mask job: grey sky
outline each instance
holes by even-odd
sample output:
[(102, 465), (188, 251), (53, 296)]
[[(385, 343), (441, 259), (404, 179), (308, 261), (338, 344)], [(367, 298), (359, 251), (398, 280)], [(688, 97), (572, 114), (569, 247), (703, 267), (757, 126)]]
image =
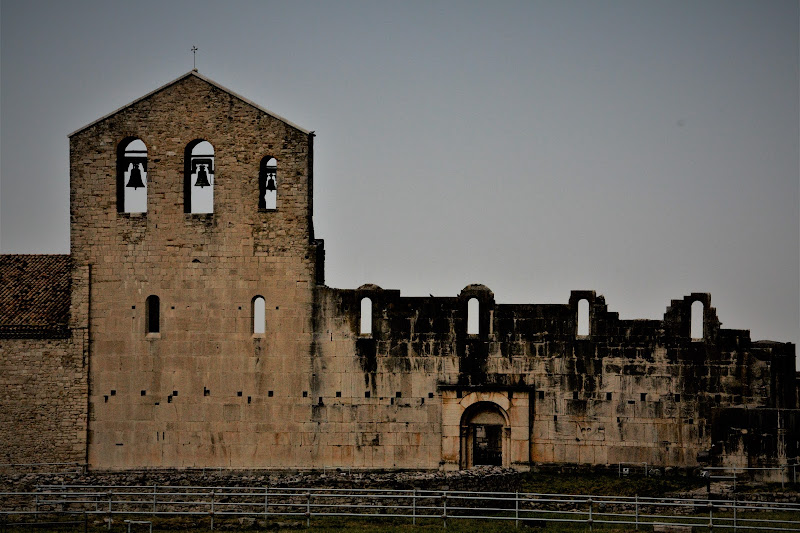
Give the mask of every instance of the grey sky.
[(798, 2), (717, 1), (385, 2), (49, 2), (1, 0), (0, 15), (0, 248), (5, 253), (68, 252), (68, 149), (67, 134), (192, 69), (191, 45), (197, 45), (199, 72), (315, 133), (315, 223), (317, 236), (326, 240), (328, 284), (349, 289), (370, 282), (411, 295), (455, 295), (468, 283), (486, 283), (501, 303), (566, 303), (571, 289), (596, 289), (623, 318), (661, 318), (670, 300), (695, 291), (709, 291), (724, 327), (751, 329), (753, 338), (800, 342), (800, 138)]

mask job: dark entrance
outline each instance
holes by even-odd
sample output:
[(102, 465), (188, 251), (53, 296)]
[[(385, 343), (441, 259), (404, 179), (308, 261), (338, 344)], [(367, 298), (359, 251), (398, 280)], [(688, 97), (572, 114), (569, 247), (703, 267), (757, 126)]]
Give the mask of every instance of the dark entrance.
[(470, 468), (481, 465), (494, 466), (508, 466), (509, 440), (510, 434), (507, 415), (497, 404), (487, 401), (481, 401), (467, 407), (462, 415), (460, 429), (460, 468)]
[(473, 465), (483, 465), (502, 466), (502, 431), (503, 427), (499, 425), (486, 425), (472, 424), (473, 444)]

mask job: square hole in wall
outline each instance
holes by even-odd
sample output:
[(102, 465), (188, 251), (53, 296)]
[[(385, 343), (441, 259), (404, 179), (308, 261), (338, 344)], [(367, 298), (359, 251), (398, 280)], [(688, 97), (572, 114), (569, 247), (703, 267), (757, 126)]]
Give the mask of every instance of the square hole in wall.
[(434, 399), (434, 394), (433, 392), (429, 392), (428, 394), (428, 398), (432, 399), (433, 397)]
[(172, 398), (174, 398), (170, 395), (167, 397), (168, 403), (172, 403)]
[(130, 308), (133, 310), (135, 310), (136, 306), (135, 308), (135, 305)]
[(205, 387), (204, 388), (203, 395), (205, 396), (209, 396), (210, 394), (210, 390)]
[(178, 396), (178, 392), (177, 390), (173, 390), (172, 392), (172, 396)]
[(612, 394), (611, 392), (607, 392), (606, 395), (606, 400), (608, 401), (612, 400)]
[(108, 395), (104, 395), (104, 403), (107, 403), (108, 401), (109, 396)]
[(146, 390), (141, 390), (140, 393), (141, 396), (146, 396)]
[(111, 396), (115, 396), (116, 394), (116, 390), (111, 390), (110, 393)]
[(339, 398), (341, 397), (341, 391), (337, 391), (336, 393), (336, 397)]
[(243, 392), (241, 391), (237, 391), (237, 395), (238, 397), (242, 397), (243, 396)]
[(579, 398), (579, 394), (578, 391), (573, 391), (573, 399), (576, 400)]
[(273, 391), (269, 390), (271, 391), (268, 391), (268, 397), (273, 397)]
[(559, 420), (557, 419), (557, 415), (554, 415), (553, 418), (554, 422), (555, 421)]
[(538, 399), (543, 400), (544, 398), (544, 391), (538, 391)]
[(676, 403), (680, 403), (680, 394), (674, 394), (674, 400)]
[(397, 391), (395, 397), (397, 398), (401, 398), (402, 396), (402, 395), (401, 391)]
[(304, 396), (304, 398), (308, 396), (308, 392), (307, 391), (303, 391), (302, 396), (303, 398)]
[(247, 399), (247, 403), (250, 404), (251, 404), (252, 398), (251, 400), (251, 396), (248, 396)]
[(369, 391), (365, 391), (365, 396), (363, 397), (368, 398), (370, 398), (371, 394), (371, 392)]
[(640, 393), (640, 400), (643, 402), (647, 400), (647, 393)]

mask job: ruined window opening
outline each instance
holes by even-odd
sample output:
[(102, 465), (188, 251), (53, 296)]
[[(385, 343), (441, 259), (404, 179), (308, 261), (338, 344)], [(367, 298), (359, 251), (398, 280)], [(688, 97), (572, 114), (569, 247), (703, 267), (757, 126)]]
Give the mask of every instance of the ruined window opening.
[(640, 393), (640, 401), (644, 402), (645, 401), (647, 400), (647, 393)]
[(160, 333), (160, 302), (159, 297), (155, 295), (151, 295), (146, 300), (146, 333), (151, 334)]
[(261, 210), (275, 210), (277, 207), (277, 162), (274, 157), (268, 156), (262, 159), (259, 171), (259, 201), (258, 208)]
[(184, 212), (189, 213), (213, 213), (214, 197), (215, 169), (214, 162), (215, 158), (213, 146), (207, 141), (199, 139), (188, 144), (184, 155), (185, 165), (184, 190)]
[(606, 395), (606, 400), (608, 401), (612, 400), (612, 394), (611, 392), (607, 392)]
[(253, 327), (253, 334), (255, 335), (264, 334), (266, 325), (265, 318), (265, 298), (259, 295), (253, 298), (252, 305)]
[(467, 335), (478, 335), (480, 330), (479, 319), (479, 302), (477, 298), (471, 298), (468, 300), (467, 311)]
[(117, 207), (119, 212), (130, 213), (143, 213), (147, 211), (147, 186), (148, 182), (147, 175), (147, 147), (141, 139), (129, 137), (120, 142), (117, 152)]
[(368, 336), (372, 334), (372, 303), (370, 298), (364, 297), (361, 301), (360, 330), (360, 334)]
[(577, 328), (577, 336), (590, 336), (589, 305), (589, 301), (586, 299), (581, 299), (578, 303), (578, 313), (577, 317), (578, 321)]
[(703, 325), (704, 306), (702, 302), (698, 301), (694, 301), (691, 306), (691, 327), (690, 336), (692, 340), (703, 340), (704, 336)]

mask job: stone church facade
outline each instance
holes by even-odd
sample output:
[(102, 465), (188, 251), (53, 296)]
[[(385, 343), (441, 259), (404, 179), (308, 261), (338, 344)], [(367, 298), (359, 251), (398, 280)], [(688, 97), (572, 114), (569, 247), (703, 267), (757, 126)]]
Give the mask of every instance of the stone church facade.
[(488, 464), (524, 469), (539, 463), (617, 464), (631, 462), (688, 467), (700, 464), (772, 465), (795, 461), (799, 442), (794, 344), (751, 340), (748, 331), (722, 329), (708, 294), (696, 293), (671, 301), (662, 320), (621, 320), (594, 291), (573, 291), (564, 304), (504, 305), (483, 285), (470, 285), (453, 297), (407, 297), (374, 285), (341, 290), (324, 285), (324, 246), (313, 229), (313, 135), (193, 71), (69, 135), (71, 255), (0, 255), (0, 463), (80, 462), (101, 470), (153, 468), (402, 468), (450, 470)]

